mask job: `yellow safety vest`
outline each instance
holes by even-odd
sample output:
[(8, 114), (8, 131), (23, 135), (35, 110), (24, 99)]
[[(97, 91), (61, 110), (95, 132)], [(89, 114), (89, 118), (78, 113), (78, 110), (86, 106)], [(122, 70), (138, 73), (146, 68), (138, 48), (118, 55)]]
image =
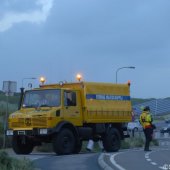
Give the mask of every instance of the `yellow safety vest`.
[(150, 112), (144, 111), (143, 112), (140, 116), (140, 122), (142, 126), (144, 129), (149, 128), (153, 127), (151, 126), (152, 118), (150, 114), (148, 113)]

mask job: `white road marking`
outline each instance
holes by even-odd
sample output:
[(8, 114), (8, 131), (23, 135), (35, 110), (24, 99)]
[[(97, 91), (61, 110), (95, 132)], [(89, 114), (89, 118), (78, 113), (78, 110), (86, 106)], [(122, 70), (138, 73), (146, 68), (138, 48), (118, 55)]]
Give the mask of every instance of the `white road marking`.
[[(118, 153), (111, 155), (110, 153), (110, 160), (113, 165), (114, 166), (119, 170), (127, 170), (121, 166), (115, 161), (115, 157), (119, 154), (125, 153), (127, 151), (131, 151), (131, 150), (127, 150), (124, 152)], [(168, 150), (169, 152), (170, 149), (157, 149), (157, 150), (147, 153), (145, 153), (145, 158), (150, 164), (154, 166), (158, 166), (158, 163), (154, 162), (150, 159), (150, 154), (154, 153), (152, 152), (157, 152), (163, 150)], [(157, 167), (162, 170), (168, 170), (164, 168), (166, 167), (161, 166), (163, 167), (159, 166), (161, 167)], [(132, 150), (134, 151), (142, 151), (140, 150)]]
[(158, 163), (152, 162), (151, 163), (152, 165), (156, 166), (157, 164)]
[(166, 170), (165, 167), (159, 167), (160, 169), (165, 170)]
[(121, 166), (118, 164), (117, 163), (115, 160), (115, 156), (117, 156), (117, 155), (122, 153), (118, 153), (113, 155), (110, 157), (110, 159), (111, 163), (117, 168), (120, 170), (127, 170), (125, 169)]
[(147, 155), (145, 155), (145, 158), (148, 159), (150, 157)]
[[(152, 152), (148, 153), (145, 154), (145, 158), (149, 163), (150, 161), (150, 164), (154, 166), (158, 166), (158, 163), (154, 162), (152, 162), (151, 158), (150, 160), (150, 155), (151, 153), (165, 150), (170, 150), (168, 149), (159, 149)], [(163, 166), (161, 166), (157, 168), (164, 170), (169, 170), (167, 169)]]

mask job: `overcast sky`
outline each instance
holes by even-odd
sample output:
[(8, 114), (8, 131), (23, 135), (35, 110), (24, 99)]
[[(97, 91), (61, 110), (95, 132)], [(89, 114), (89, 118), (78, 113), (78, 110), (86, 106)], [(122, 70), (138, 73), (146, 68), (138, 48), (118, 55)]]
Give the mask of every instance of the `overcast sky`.
[[(170, 0), (88, 0), (0, 0), (0, 69), (1, 73), (0, 80), (2, 87), (2, 82), (7, 80), (16, 81), (18, 88), (21, 87), (22, 79), (29, 77), (36, 77), (45, 76), (47, 79), (47, 83), (54, 83), (62, 80), (71, 81), (75, 81), (75, 77), (76, 73), (82, 73), (84, 81), (111, 82), (115, 83), (116, 79), (116, 70), (121, 67), (130, 66), (135, 66), (137, 69), (122, 69), (118, 71), (117, 77), (119, 83), (125, 83), (131, 79), (131, 96), (138, 98), (161, 98), (170, 97), (170, 4)], [(35, 86), (38, 85), (38, 80), (24, 80), (25, 87), (31, 81)]]

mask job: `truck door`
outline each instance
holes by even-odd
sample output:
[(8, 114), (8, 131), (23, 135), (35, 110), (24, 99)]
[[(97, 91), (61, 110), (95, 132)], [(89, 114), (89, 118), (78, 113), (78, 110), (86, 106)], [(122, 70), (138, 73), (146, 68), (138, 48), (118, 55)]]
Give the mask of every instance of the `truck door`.
[(71, 91), (73, 90), (64, 90), (64, 108), (63, 110), (64, 120), (66, 120), (72, 123), (77, 126), (82, 125), (82, 107), (81, 102), (80, 91), (75, 90)]

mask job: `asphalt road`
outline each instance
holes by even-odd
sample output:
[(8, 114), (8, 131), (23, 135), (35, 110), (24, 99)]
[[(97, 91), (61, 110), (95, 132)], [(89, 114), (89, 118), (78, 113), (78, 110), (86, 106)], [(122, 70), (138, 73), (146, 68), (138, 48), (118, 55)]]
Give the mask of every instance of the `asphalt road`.
[(143, 149), (139, 150), (131, 150), (119, 152), (119, 153), (112, 154), (106, 159), (110, 159), (111, 162), (109, 163), (111, 167), (115, 170), (156, 170), (162, 170), (162, 169), (166, 170), (170, 170), (170, 147), (169, 149), (163, 148), (155, 148), (157, 149), (153, 149), (152, 152), (144, 152)]
[(40, 168), (42, 170), (101, 170), (101, 169), (98, 164), (98, 158), (100, 154), (101, 153), (92, 153), (88, 154), (82, 154), (72, 155), (60, 156), (50, 155), (43, 158), (37, 159), (33, 161), (34, 164), (36, 168)]

